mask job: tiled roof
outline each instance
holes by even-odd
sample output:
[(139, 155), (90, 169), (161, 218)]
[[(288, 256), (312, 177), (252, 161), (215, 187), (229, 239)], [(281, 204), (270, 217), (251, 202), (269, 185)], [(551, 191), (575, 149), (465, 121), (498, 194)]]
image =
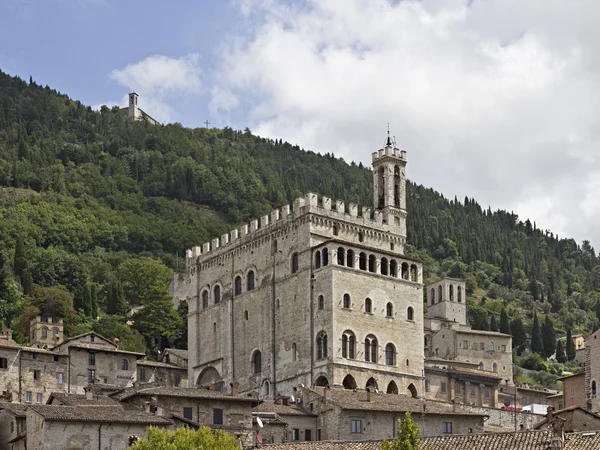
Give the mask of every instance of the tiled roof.
[(11, 413), (17, 417), (26, 417), (26, 413), (27, 405), (16, 403), (0, 402), (0, 409), (4, 409), (11, 412)]
[[(425, 438), (421, 440), (421, 449), (434, 450), (548, 450), (553, 437), (552, 431), (526, 431), (515, 434), (511, 433), (477, 434), (467, 435), (453, 435)], [(270, 450), (380, 450), (382, 441), (343, 442), (337, 441), (322, 441), (320, 442), (302, 442), (265, 445), (261, 447)], [(579, 432), (566, 435), (564, 450), (598, 450), (600, 446), (600, 432)]]
[(46, 420), (51, 421), (86, 422), (141, 424), (165, 425), (169, 425), (172, 423), (166, 418), (143, 413), (139, 411), (127, 410), (113, 406), (73, 406), (51, 405), (34, 405), (29, 408), (43, 416)]
[(57, 345), (57, 347), (61, 347), (68, 343), (72, 341), (88, 335), (94, 335), (96, 339), (97, 338), (101, 339), (107, 343), (114, 347), (118, 346), (113, 342), (107, 338), (95, 332), (91, 331), (85, 333), (74, 336), (71, 337), (63, 341), (62, 343)]
[[(559, 417), (563, 414), (572, 411), (579, 410), (586, 414), (587, 414), (597, 419), (600, 419), (600, 415), (597, 414), (591, 411), (589, 411), (582, 407), (577, 405), (569, 407), (553, 412), (553, 417)], [(547, 422), (547, 417), (534, 425), (533, 429), (539, 429), (544, 426)]]
[(258, 400), (245, 395), (236, 395), (236, 396), (212, 390), (193, 388), (174, 388), (159, 386), (155, 386), (147, 387), (147, 385), (141, 385), (136, 387), (126, 388), (111, 395), (114, 399), (121, 401), (137, 396), (163, 396), (187, 398), (206, 399), (212, 399), (224, 401), (232, 401), (256, 403)]
[(474, 334), (490, 336), (499, 337), (511, 338), (511, 335), (506, 334), (498, 332), (481, 330), (474, 330), (470, 328), (460, 328), (456, 331), (459, 333), (466, 334)]
[(178, 349), (172, 348), (165, 348), (163, 353), (169, 353), (181, 359), (183, 359), (187, 360), (188, 358), (188, 354), (187, 350)]
[(5, 348), (13, 348), (18, 349), (21, 347), (18, 343), (11, 339), (12, 340), (4, 339), (0, 339), (0, 347)]
[(178, 369), (183, 371), (187, 371), (187, 369), (181, 367), (170, 363), (152, 361), (143, 359), (145, 360), (141, 360), (137, 361), (137, 365), (140, 366), (160, 367), (165, 368), (174, 369)]
[[(325, 393), (327, 401), (336, 404), (344, 409), (353, 410), (363, 410), (397, 412), (404, 412), (410, 410), (419, 415), (423, 412), (425, 401), (421, 399), (414, 398), (404, 395), (380, 393), (370, 392), (370, 401), (367, 400), (369, 394), (365, 391), (355, 391), (337, 388), (331, 389), (314, 387), (306, 390), (314, 392), (323, 397)], [(427, 400), (426, 405), (427, 405), (426, 414), (462, 415), (473, 416), (485, 416), (485, 414), (479, 414), (461, 410), (458, 404), (455, 412), (451, 403)]]
[(54, 398), (59, 403), (66, 406), (119, 406), (123, 406), (120, 402), (106, 395), (94, 395), (92, 399), (87, 399), (85, 394), (67, 394), (60, 392), (52, 392), (46, 404), (50, 404)]
[(316, 416), (315, 414), (305, 410), (301, 408), (294, 404), (292, 405), (286, 405), (275, 403), (271, 401), (266, 401), (261, 403), (257, 406), (253, 408), (253, 412), (257, 412), (266, 413), (270, 412), (275, 413), (281, 416)]
[(432, 366), (424, 365), (425, 372), (430, 371), (447, 372), (451, 372), (459, 374), (471, 375), (490, 379), (490, 381), (501, 381), (502, 377), (497, 376), (497, 373), (492, 372), (479, 369), (465, 367), (455, 366), (451, 365), (452, 361), (449, 361), (447, 366), (444, 368), (436, 366)]
[(568, 379), (574, 377), (580, 376), (584, 376), (585, 375), (585, 371), (581, 371), (578, 373), (569, 375), (557, 378), (557, 380), (563, 380)]
[(73, 344), (68, 347), (88, 350), (92, 350), (111, 353), (125, 354), (130, 355), (136, 356), (138, 359), (146, 355), (144, 353), (134, 352), (122, 350), (115, 348), (110, 348), (99, 345), (95, 345), (95, 343), (83, 343)]

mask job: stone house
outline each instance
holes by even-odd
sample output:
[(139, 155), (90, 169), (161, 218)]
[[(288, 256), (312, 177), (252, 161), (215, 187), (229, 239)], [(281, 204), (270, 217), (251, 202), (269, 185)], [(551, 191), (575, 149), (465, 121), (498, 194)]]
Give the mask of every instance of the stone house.
[(161, 356), (160, 361), (177, 366), (178, 367), (186, 369), (188, 368), (188, 351), (186, 350), (171, 348), (165, 348)]
[(600, 330), (597, 330), (585, 339), (585, 350), (586, 358), (584, 368), (585, 366), (585, 375), (586, 409), (593, 411), (600, 411), (600, 397), (598, 396), (598, 392), (600, 380), (600, 339), (597, 338), (600, 336)]
[(495, 373), (479, 369), (475, 367), (468, 367), (465, 363), (436, 359), (426, 359), (425, 364), (425, 398), (428, 399), (495, 408), (498, 408), (498, 395), (499, 385), (503, 380)]
[(275, 399), (279, 395), (291, 396), (299, 385), (314, 386), (376, 387), (383, 390), (418, 395), (423, 380), (422, 335), (423, 324), (422, 263), (404, 254), (406, 242), (406, 151), (399, 150), (388, 137), (383, 148), (373, 154), (374, 209), (340, 201), (332, 205), (331, 199), (311, 193), (294, 201), (292, 208), (288, 205), (204, 245), (186, 251), (186, 279), (176, 282), (175, 297), (188, 301), (189, 385), (223, 387), (234, 381), (239, 381), (241, 392), (256, 392), (263, 398)]
[(556, 394), (553, 394), (547, 397), (548, 402), (548, 406), (552, 406), (556, 412), (564, 408), (563, 392), (560, 392)]
[(257, 399), (244, 395), (239, 395), (235, 390), (230, 394), (212, 390), (193, 388), (175, 388), (155, 385), (151, 386), (142, 384), (113, 393), (110, 397), (120, 402), (132, 405), (139, 409), (177, 419), (183, 419), (198, 426), (202, 425), (225, 430), (230, 433), (237, 436), (244, 445), (254, 445), (254, 438), (252, 428), (252, 407), (258, 403)]
[(425, 401), (408, 396), (355, 390), (320, 388), (302, 388), (302, 403), (318, 415), (317, 424), (317, 440), (339, 440), (346, 441), (369, 440), (395, 437), (398, 429), (398, 419), (404, 419), (407, 411), (412, 411), (413, 420), (419, 424), (422, 436), (433, 436), (445, 434), (466, 434), (483, 432), (485, 414), (462, 411), (457, 406), (446, 402)]
[(502, 385), (499, 389), (499, 405), (505, 405), (516, 406), (520, 408), (533, 405), (550, 405), (550, 400), (547, 398), (557, 393), (555, 390), (545, 389), (529, 386), (526, 382), (519, 385)]
[(444, 278), (427, 286), (427, 310), (424, 322), (424, 354), (429, 357), (473, 363), (477, 365), (480, 369), (492, 372), (502, 379), (502, 383), (513, 384), (512, 337), (506, 334), (491, 331), (473, 330), (467, 323), (466, 287), (464, 281), (451, 278)]
[(188, 369), (164, 362), (151, 361), (146, 359), (137, 360), (137, 374), (136, 378), (139, 383), (152, 383), (156, 382), (166, 386), (179, 387), (187, 387), (187, 379)]
[(13, 450), (26, 450), (26, 414), (27, 406), (16, 403), (8, 403), (0, 402), (0, 449)]
[(600, 430), (600, 416), (579, 406), (575, 405), (558, 411), (553, 411), (552, 415), (548, 416), (534, 427), (534, 429), (551, 429), (551, 422), (554, 417), (559, 418), (564, 422), (564, 433)]
[(317, 437), (317, 415), (313, 412), (308, 411), (294, 402), (290, 402), (289, 398), (282, 398), (279, 402), (265, 401), (253, 408), (253, 416), (260, 418), (263, 423), (263, 427), (259, 426), (256, 420), (254, 426), (255, 432), (261, 435), (260, 443), (279, 443), (289, 441), (314, 441)]
[(123, 450), (129, 447), (136, 439), (145, 435), (147, 426), (170, 427), (172, 422), (163, 417), (147, 414), (140, 411), (130, 410), (113, 406), (75, 406), (35, 405), (27, 408), (27, 448), (50, 450), (87, 450), (96, 448), (110, 450)]
[(119, 349), (117, 343), (113, 342), (94, 332), (89, 332), (67, 339), (52, 350), (62, 356), (67, 356), (70, 362), (67, 389), (68, 393), (83, 393), (84, 387), (91, 383), (99, 383), (123, 387), (132, 385), (137, 375), (137, 360), (145, 356), (144, 353), (130, 352)]
[(563, 383), (562, 402), (563, 408), (569, 408), (573, 406), (580, 406), (585, 408), (587, 405), (587, 401), (585, 387), (585, 371), (572, 375), (559, 378), (557, 379)]

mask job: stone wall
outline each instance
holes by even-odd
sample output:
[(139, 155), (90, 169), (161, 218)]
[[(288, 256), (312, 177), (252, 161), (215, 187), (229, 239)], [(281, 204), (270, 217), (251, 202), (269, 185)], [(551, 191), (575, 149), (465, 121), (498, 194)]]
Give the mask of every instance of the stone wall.
[[(13, 396), (14, 400), (23, 403), (45, 403), (52, 392), (62, 392), (66, 390), (68, 379), (68, 358), (49, 351), (35, 348), (28, 349), (24, 348), (20, 353), (20, 370), (21, 376), (20, 387), (21, 397)], [(18, 386), (19, 381), (18, 377), (13, 381), (13, 385)], [(27, 392), (31, 393), (29, 402), (27, 400)]]
[[(71, 374), (69, 388), (69, 392), (73, 393), (84, 394), (84, 388), (89, 382), (88, 378), (90, 369), (95, 370), (95, 378), (97, 383), (107, 384), (111, 384), (124, 387), (131, 386), (136, 379), (136, 364), (137, 356), (124, 353), (116, 353), (112, 351), (103, 351), (99, 349), (90, 349), (70, 348)], [(89, 353), (95, 353), (95, 365), (89, 365)], [(127, 370), (122, 370), (122, 360), (127, 359)]]
[(485, 422), (485, 424), (514, 430), (515, 416), (517, 423), (517, 430), (526, 430), (531, 429), (545, 418), (545, 415), (541, 415), (523, 412), (516, 412), (508, 410), (497, 409), (484, 407), (464, 405), (460, 405), (457, 410), (488, 415), (489, 417)]

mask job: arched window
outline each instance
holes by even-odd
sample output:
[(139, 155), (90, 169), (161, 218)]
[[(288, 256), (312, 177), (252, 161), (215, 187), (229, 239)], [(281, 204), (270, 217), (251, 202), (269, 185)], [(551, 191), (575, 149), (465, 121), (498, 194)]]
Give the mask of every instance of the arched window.
[(237, 296), (242, 294), (242, 280), (240, 276), (238, 276), (235, 278), (234, 285), (234, 295), (236, 295)]
[(202, 305), (203, 309), (204, 309), (208, 308), (209, 304), (209, 297), (207, 289), (202, 292)]
[(412, 307), (408, 307), (407, 312), (407, 318), (409, 321), (413, 321), (414, 319), (414, 311)]
[(478, 364), (478, 369), (480, 370), (484, 370), (484, 366), (485, 368), (483, 361), (480, 361), (479, 366)]
[(391, 302), (388, 302), (386, 306), (386, 317), (390, 317), (390, 319), (393, 315), (393, 306)]
[(401, 181), (400, 170), (398, 165), (394, 165), (394, 204), (396, 207), (400, 207), (400, 187)]
[(344, 256), (345, 258), (345, 251), (343, 247), (339, 247), (337, 251), (337, 264), (343, 266), (345, 265)]
[(376, 259), (375, 255), (371, 255), (369, 256), (368, 265), (368, 271), (374, 273), (376, 270)]
[(443, 289), (441, 285), (439, 286), (438, 287), (438, 303), (441, 302), (442, 302), (443, 290), (441, 289)]
[(332, 229), (333, 233), (334, 237), (335, 236), (339, 235), (339, 230), (338, 226), (334, 224)]
[(594, 381), (596, 380), (592, 381), (592, 395), (594, 395), (595, 396), (597, 391), (596, 388), (596, 381)]
[(381, 260), (380, 265), (381, 263), (380, 270), (382, 275), (388, 275), (388, 260), (385, 258), (381, 258)]
[(372, 313), (372, 302), (370, 298), (366, 298), (365, 301), (364, 312), (367, 313)]
[(489, 347), (489, 351), (494, 351), (495, 349), (495, 345), (493, 341), (491, 343), (490, 341)]
[(378, 197), (377, 208), (382, 210), (385, 206), (385, 197), (386, 179), (385, 172), (383, 166), (378, 170), (377, 177), (378, 193)]
[(388, 343), (386, 346), (385, 352), (386, 356), (386, 365), (390, 366), (394, 366), (395, 364), (396, 352), (394, 344)]
[(449, 299), (450, 301), (454, 301), (454, 287), (453, 285), (449, 285)]
[(249, 314), (248, 310), (245, 310), (244, 313), (244, 319), (247, 320), (249, 319)]
[(356, 341), (355, 334), (348, 330), (343, 333), (342, 338), (342, 358), (355, 359), (355, 353)]
[(435, 302), (435, 288), (431, 288), (430, 295), (431, 300), (431, 304), (432, 306)]
[(292, 346), (292, 360), (295, 361), (297, 360), (297, 348), (295, 343), (293, 343)]
[(329, 252), (327, 247), (324, 247), (322, 253), (322, 264), (323, 266), (327, 266), (329, 263)]
[(43, 338), (47, 338), (48, 330), (46, 327), (42, 327), (41, 332), (41, 337)]
[(293, 274), (298, 272), (299, 264), (298, 257), (298, 253), (296, 252), (294, 252), (291, 257), (291, 273)]
[(122, 359), (121, 364), (121, 370), (128, 370), (128, 360), (126, 359)]
[(347, 375), (344, 379), (342, 384), (345, 389), (349, 389), (352, 390), (357, 388), (357, 384), (355, 380), (351, 375)]
[(409, 267), (408, 263), (404, 262), (401, 266), (401, 278), (405, 280), (408, 280), (409, 278)]
[(220, 302), (221, 298), (221, 289), (219, 285), (215, 285), (215, 286), (213, 291), (214, 303), (217, 304)]
[(418, 281), (418, 269), (416, 265), (414, 264), (413, 263), (410, 267), (410, 280), (415, 282)]
[(321, 253), (320, 251), (316, 251), (315, 254), (315, 268), (317, 269), (321, 267)]
[(364, 345), (365, 347), (365, 361), (370, 362), (376, 363), (378, 356), (378, 345), (376, 337), (372, 335), (368, 335), (365, 339)]
[(389, 394), (398, 394), (398, 388), (395, 382), (392, 379), (388, 385), (386, 393)]
[(458, 302), (462, 302), (462, 288), (463, 287), (459, 286), (457, 288), (457, 298)]
[(498, 364), (495, 362), (494, 362), (492, 367), (492, 371), (496, 373), (498, 372)]
[(367, 257), (365, 253), (363, 252), (362, 251), (359, 255), (359, 269), (362, 270), (367, 270)]
[(343, 308), (348, 309), (352, 308), (351, 307), (351, 300), (350, 295), (346, 293), (343, 297)]
[(319, 295), (318, 300), (318, 310), (323, 310), (324, 308), (324, 297), (323, 295)]
[(323, 331), (321, 331), (317, 336), (317, 359), (319, 360), (325, 358), (327, 358), (328, 354), (327, 343), (327, 334)]
[(359, 232), (358, 235), (359, 242), (364, 242), (364, 234), (363, 232)]
[(247, 291), (249, 291), (254, 290), (255, 286), (255, 277), (254, 270), (253, 272), (252, 270), (248, 272), (247, 277)]
[(354, 256), (355, 258), (354, 251), (352, 250), (348, 250), (346, 258), (346, 263), (347, 267), (354, 268)]
[(390, 276), (395, 277), (397, 277), (398, 267), (397, 261), (393, 259), (392, 259), (390, 263)]
[(57, 336), (59, 334), (59, 330), (56, 328), (55, 328), (51, 331), (53, 332), (53, 336)]
[(261, 373), (262, 369), (262, 356), (260, 351), (256, 350), (253, 355), (252, 358), (251, 366), (252, 374), (256, 375)]

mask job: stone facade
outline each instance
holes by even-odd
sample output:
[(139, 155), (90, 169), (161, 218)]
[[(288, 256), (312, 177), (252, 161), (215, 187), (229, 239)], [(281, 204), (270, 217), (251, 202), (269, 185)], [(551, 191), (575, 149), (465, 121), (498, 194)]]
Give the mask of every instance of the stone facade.
[(317, 431), (317, 415), (303, 408), (303, 405), (299, 405), (287, 398), (282, 398), (279, 402), (275, 403), (270, 401), (263, 402), (253, 409), (253, 415), (261, 419), (263, 427), (258, 426), (256, 419), (254, 426), (256, 433), (260, 432), (263, 443), (275, 443), (299, 441), (313, 441), (318, 440)]
[(586, 409), (593, 411), (600, 411), (600, 398), (598, 395), (600, 387), (598, 384), (600, 383), (600, 339), (597, 338), (600, 336), (600, 330), (597, 330), (585, 339), (585, 350), (586, 354), (585, 369), (585, 375)]
[(52, 317), (43, 318), (40, 316), (36, 316), (30, 323), (30, 335), (29, 342), (31, 346), (35, 346), (41, 348), (51, 348), (62, 343), (63, 341), (63, 319), (55, 319), (54, 322)]
[(175, 297), (188, 300), (189, 385), (221, 387), (238, 380), (242, 392), (255, 391), (265, 398), (275, 398), (278, 393), (290, 396), (298, 385), (343, 385), (350, 387), (371, 385), (392, 392), (422, 393), (423, 368), (422, 353), (423, 308), (422, 299), (422, 264), (403, 255), (406, 238), (405, 174), (406, 152), (398, 150), (388, 138), (385, 148), (373, 154), (375, 211), (338, 201), (333, 208), (331, 199), (311, 194), (262, 218), (187, 252), (187, 274), (185, 280), (177, 283)]
[(141, 383), (151, 383), (156, 382), (173, 387), (188, 387), (187, 379), (188, 369), (179, 367), (175, 365), (165, 363), (146, 360), (139, 360), (137, 363), (137, 381)]
[(586, 431), (600, 430), (600, 416), (579, 406), (573, 406), (559, 411), (552, 411), (552, 415), (549, 422), (548, 417), (539, 423), (535, 425), (534, 429), (552, 429), (552, 417), (558, 417), (562, 419), (564, 426), (564, 431), (567, 433)]
[(13, 403), (0, 403), (0, 449), (13, 450), (25, 450), (26, 420), (26, 412), (27, 406)]
[(585, 372), (581, 372), (577, 374), (565, 377), (559, 378), (563, 385), (562, 402), (562, 408), (558, 409), (568, 408), (574, 406), (586, 407), (587, 401), (585, 387)]

